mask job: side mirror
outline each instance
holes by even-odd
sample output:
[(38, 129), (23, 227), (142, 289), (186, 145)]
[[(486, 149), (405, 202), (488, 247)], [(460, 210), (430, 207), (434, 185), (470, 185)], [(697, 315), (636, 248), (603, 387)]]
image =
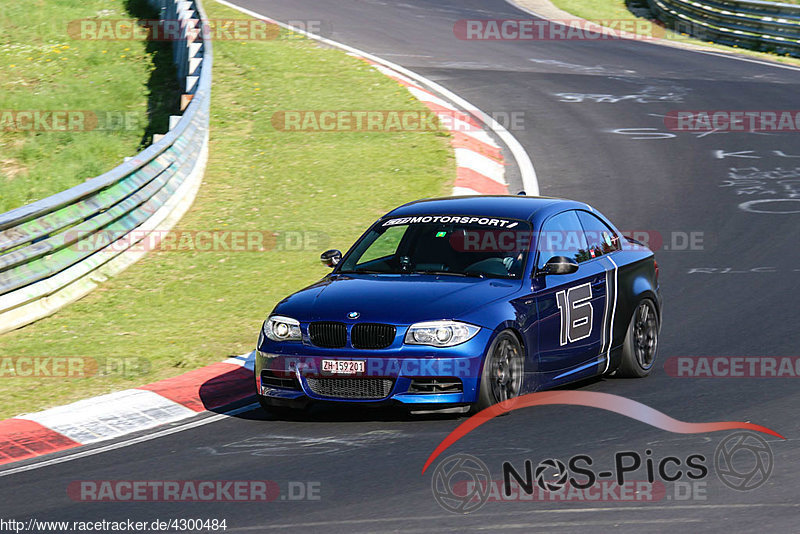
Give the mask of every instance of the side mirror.
[(576, 272), (578, 269), (578, 264), (566, 257), (562, 256), (554, 256), (547, 261), (540, 273), (547, 275), (557, 275), (570, 274)]
[(332, 268), (336, 266), (342, 258), (342, 254), (340, 250), (335, 249), (331, 249), (324, 252), (320, 255), (320, 261), (327, 266)]

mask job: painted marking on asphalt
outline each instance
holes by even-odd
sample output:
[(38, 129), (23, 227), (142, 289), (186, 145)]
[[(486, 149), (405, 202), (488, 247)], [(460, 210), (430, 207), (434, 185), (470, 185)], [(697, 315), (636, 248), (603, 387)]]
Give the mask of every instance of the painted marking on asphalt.
[(349, 454), (358, 448), (364, 448), (378, 444), (386, 444), (414, 437), (399, 430), (374, 430), (355, 434), (346, 434), (318, 437), (298, 435), (260, 435), (214, 447), (210, 446), (196, 447), (197, 451), (216, 456), (244, 455), (270, 457), (282, 456), (289, 457), (309, 455), (344, 454)]

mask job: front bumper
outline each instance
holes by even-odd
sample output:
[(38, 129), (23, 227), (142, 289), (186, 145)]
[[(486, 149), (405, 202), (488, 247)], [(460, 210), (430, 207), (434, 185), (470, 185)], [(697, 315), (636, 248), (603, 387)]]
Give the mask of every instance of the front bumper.
[[(257, 393), (268, 401), (313, 401), (375, 404), (398, 403), (409, 405), (462, 405), (476, 402), (484, 355), (493, 333), (484, 329), (468, 341), (454, 347), (440, 348), (427, 346), (407, 345), (381, 350), (362, 350), (350, 348), (325, 349), (302, 342), (277, 343), (262, 339), (255, 358), (255, 377)], [(329, 360), (355, 360), (364, 362), (364, 371), (357, 374), (329, 374), (322, 371), (322, 359)], [(352, 386), (366, 384), (365, 380), (378, 385), (370, 392), (369, 398), (354, 396)], [(348, 384), (340, 390), (337, 394), (338, 384)], [(461, 384), (456, 392), (455, 383)]]

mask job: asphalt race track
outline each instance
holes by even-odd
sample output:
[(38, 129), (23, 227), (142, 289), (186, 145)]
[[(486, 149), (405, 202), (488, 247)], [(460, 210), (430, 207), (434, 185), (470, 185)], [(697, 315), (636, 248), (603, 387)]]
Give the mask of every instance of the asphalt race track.
[[(692, 496), (666, 482), (666, 494), (657, 501), (491, 502), (469, 515), (452, 514), (436, 504), (431, 489), (432, 469), (420, 474), (429, 453), (463, 420), (449, 416), (406, 416), (390, 411), (344, 411), (317, 409), (301, 420), (277, 420), (258, 409), (115, 450), (0, 478), (0, 507), (18, 517), (65, 520), (108, 519), (226, 518), (228, 533), (297, 529), (333, 532), (601, 531), (706, 531), (751, 532), (761, 528), (784, 532), (798, 531), (800, 463), (798, 378), (680, 378), (667, 375), (663, 363), (676, 356), (798, 356), (800, 249), (797, 236), (800, 213), (800, 145), (797, 133), (712, 133), (670, 132), (662, 116), (674, 110), (800, 110), (800, 70), (633, 41), (471, 42), (456, 39), (452, 28), (459, 19), (531, 18), (502, 0), (407, 0), (403, 3), (374, 0), (240, 0), (239, 5), (283, 21), (322, 21), (325, 36), (398, 63), (441, 84), (490, 114), (517, 113), (525, 117), (521, 129), (506, 125), (531, 155), (543, 194), (590, 202), (624, 230), (662, 237), (656, 247), (665, 304), (658, 359), (653, 375), (643, 380), (601, 380), (580, 386), (583, 390), (616, 394), (639, 401), (684, 422), (749, 421), (776, 430), (787, 440), (766, 436), (774, 454), (774, 469), (764, 486), (739, 492), (722, 484), (713, 469), (714, 448), (729, 433), (675, 434), (611, 413), (591, 408), (558, 406), (527, 408), (489, 422), (454, 445), (438, 461), (455, 452), (473, 454), (488, 465), (496, 479), (502, 479), (501, 462), (510, 461), (521, 473), (523, 462), (587, 454), (603, 469), (612, 469), (616, 451), (650, 452), (653, 459), (704, 454), (712, 468)], [(75, 502), (65, 490), (72, 480), (274, 480), (285, 497), (269, 503), (221, 503)], [(318, 498), (295, 500), (288, 493), (289, 481), (300, 482)], [(695, 250), (685, 250), (685, 236), (695, 234)], [(743, 204), (774, 197), (795, 200)], [(644, 480), (644, 468), (629, 479)]]

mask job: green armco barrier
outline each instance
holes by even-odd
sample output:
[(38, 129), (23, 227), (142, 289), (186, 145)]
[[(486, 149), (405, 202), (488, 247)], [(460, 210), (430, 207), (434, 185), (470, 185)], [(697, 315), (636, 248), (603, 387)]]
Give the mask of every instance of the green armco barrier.
[(97, 281), (117, 272), (139, 258), (143, 252), (130, 249), (149, 232), (163, 230), (173, 226), (191, 204), (200, 182), (207, 155), (212, 59), (212, 45), (208, 37), (193, 29), (206, 18), (199, 0), (150, 0), (151, 5), (161, 10), (161, 19), (183, 21), (181, 39), (173, 42), (173, 56), (182, 85), (187, 87), (184, 78), (198, 79), (192, 86), (191, 99), (182, 116), (173, 117), (170, 130), (151, 146), (110, 171), (60, 193), (0, 215), (0, 333), (17, 328), (54, 312), (60, 307), (81, 297), (97, 285)]
[(800, 6), (796, 5), (752, 0), (647, 0), (649, 7), (654, 14), (671, 29), (700, 39), (758, 50), (800, 57)]

